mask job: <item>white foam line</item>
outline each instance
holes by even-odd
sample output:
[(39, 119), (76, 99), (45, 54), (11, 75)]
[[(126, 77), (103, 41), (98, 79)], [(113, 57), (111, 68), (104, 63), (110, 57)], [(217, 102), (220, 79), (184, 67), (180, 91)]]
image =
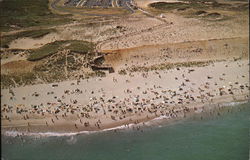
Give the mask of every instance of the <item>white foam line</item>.
[(248, 101), (243, 101), (239, 102), (229, 102), (223, 103), (219, 106), (233, 106), (243, 104), (248, 103)]
[[(135, 125), (141, 125), (145, 124), (146, 125), (150, 125), (151, 123), (151, 122), (164, 119), (169, 119), (172, 117), (168, 116), (164, 116), (157, 117), (151, 120), (144, 123), (145, 122), (143, 122), (136, 124), (132, 123), (127, 125), (117, 126), (118, 127), (109, 128), (98, 131), (84, 131), (63, 133), (61, 132), (35, 132), (37, 133), (31, 132), (27, 132), (11, 131), (7, 131), (3, 132), (3, 135), (8, 136), (14, 137), (19, 136), (30, 136), (47, 137), (53, 137), (72, 136), (82, 134), (90, 134), (99, 132), (103, 132), (115, 130), (127, 129), (130, 128)], [(221, 106), (234, 106), (236, 105), (248, 103), (250, 101), (243, 101), (241, 102), (233, 102), (223, 103), (219, 105)]]
[(151, 121), (159, 120), (166, 119), (170, 119), (172, 117), (168, 116), (164, 115), (165, 116), (160, 116), (153, 119)]
[[(67, 132), (61, 133), (63, 132), (27, 132), (11, 131), (5, 131), (3, 134), (6, 136), (16, 137), (17, 136), (33, 136), (44, 137), (48, 137), (52, 136), (50, 137), (57, 136), (55, 137), (66, 136), (72, 136), (82, 134), (88, 134), (100, 132), (104, 132), (114, 130), (118, 130), (127, 128), (127, 126), (123, 125), (122, 126), (118, 126), (113, 128), (108, 128), (103, 130), (97, 131), (83, 131), (75, 132), (71, 132), (65, 133)], [(131, 126), (130, 124), (129, 126)]]

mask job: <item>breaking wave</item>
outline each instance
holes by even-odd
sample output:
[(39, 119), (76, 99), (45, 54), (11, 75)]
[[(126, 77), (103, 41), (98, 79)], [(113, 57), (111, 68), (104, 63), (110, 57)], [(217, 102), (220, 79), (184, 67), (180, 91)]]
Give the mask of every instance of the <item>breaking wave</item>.
[(56, 137), (69, 136), (73, 136), (83, 134), (90, 134), (99, 132), (103, 132), (115, 130), (119, 130), (127, 128), (129, 128), (129, 126), (133, 125), (132, 123), (131, 125), (127, 125), (127, 126), (124, 125), (112, 128), (105, 129), (98, 131), (87, 131), (71, 132), (27, 132), (11, 131), (5, 131), (4, 130), (3, 135), (8, 136), (14, 137), (21, 136), (27, 136), (44, 137)]
[[(28, 132), (10, 131), (6, 131), (2, 132), (3, 135), (8, 136), (14, 137), (21, 136), (27, 136), (44, 137), (56, 137), (69, 136), (73, 136), (83, 134), (89, 134), (101, 132), (105, 132), (115, 130), (129, 129), (135, 125), (139, 126), (142, 125), (149, 125), (154, 124), (151, 122), (153, 122), (166, 119), (171, 119), (171, 117), (167, 116), (164, 115), (164, 116), (157, 117), (147, 122), (143, 122), (136, 124), (132, 123), (127, 125), (117, 126), (118, 127), (109, 128), (98, 131), (88, 131), (70, 132)], [(242, 104), (248, 103), (250, 101), (243, 101), (239, 102), (231, 102), (219, 104), (219, 106), (236, 106)]]

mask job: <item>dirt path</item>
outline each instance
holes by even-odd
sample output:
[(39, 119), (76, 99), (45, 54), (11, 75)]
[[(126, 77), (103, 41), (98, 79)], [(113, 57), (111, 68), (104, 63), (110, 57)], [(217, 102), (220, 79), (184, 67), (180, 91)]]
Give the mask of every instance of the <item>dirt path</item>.
[(161, 28), (166, 26), (166, 24), (165, 23), (155, 26), (153, 26), (153, 27), (138, 31), (133, 32), (123, 35), (115, 37), (110, 38), (105, 40), (98, 43), (97, 44), (96, 49), (98, 49), (96, 50), (100, 52), (103, 50), (101, 49), (102, 45), (104, 45), (106, 43), (113, 42), (111, 41), (122, 39), (126, 37), (126, 38), (132, 36), (139, 35), (143, 33), (148, 32), (152, 30)]

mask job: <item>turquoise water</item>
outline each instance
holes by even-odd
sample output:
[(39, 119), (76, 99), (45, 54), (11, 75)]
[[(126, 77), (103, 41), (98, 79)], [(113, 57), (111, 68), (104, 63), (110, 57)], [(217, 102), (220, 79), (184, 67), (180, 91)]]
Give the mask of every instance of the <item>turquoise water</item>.
[(21, 143), (21, 138), (6, 137), (2, 135), (2, 158), (5, 160), (245, 160), (249, 159), (249, 123), (250, 103), (235, 107), (227, 111), (220, 112), (219, 116), (217, 112), (207, 118), (204, 114), (202, 120), (200, 115), (170, 124), (162, 124), (157, 126), (145, 127), (143, 131), (127, 130), (123, 130), (116, 132), (112, 131), (87, 135), (80, 135), (69, 137), (47, 137), (41, 138), (27, 137), (23, 139), (26, 141)]

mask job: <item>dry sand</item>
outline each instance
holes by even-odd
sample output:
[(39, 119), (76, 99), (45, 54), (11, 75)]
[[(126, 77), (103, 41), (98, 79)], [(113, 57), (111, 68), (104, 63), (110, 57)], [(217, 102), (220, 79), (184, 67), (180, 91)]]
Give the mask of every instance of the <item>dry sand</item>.
[(52, 34), (49, 34), (41, 38), (36, 39), (30, 38), (23, 38), (17, 39), (11, 42), (9, 46), (12, 49), (31, 49), (38, 48), (48, 43), (55, 42), (53, 41), (59, 40), (59, 38), (58, 34), (54, 33), (50, 33)]

